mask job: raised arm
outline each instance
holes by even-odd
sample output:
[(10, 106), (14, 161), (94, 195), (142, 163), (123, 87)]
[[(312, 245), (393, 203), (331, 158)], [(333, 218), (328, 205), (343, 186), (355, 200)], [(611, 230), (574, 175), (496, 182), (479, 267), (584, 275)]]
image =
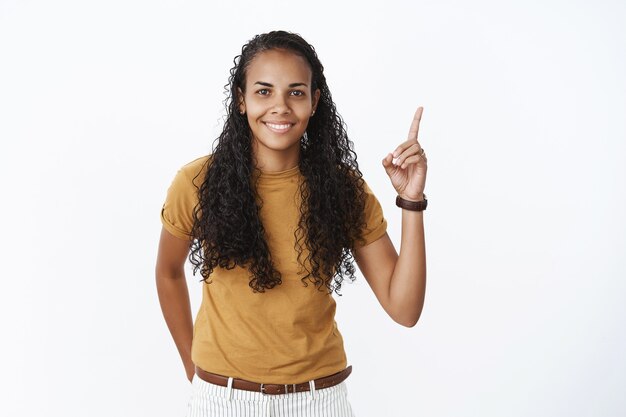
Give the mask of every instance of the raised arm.
[(189, 252), (190, 241), (178, 238), (162, 227), (159, 245), (155, 271), (158, 296), (163, 315), (183, 362), (187, 377), (191, 381), (194, 374), (194, 365), (191, 359), (191, 347), (193, 335), (193, 323), (189, 296), (184, 269), (184, 264)]
[[(413, 211), (402, 208), (402, 231), (400, 252), (399, 257), (392, 242), (387, 234), (366, 246), (356, 249), (354, 255), (358, 266), (384, 309), (395, 322), (412, 328), (419, 320), (424, 304), (426, 281), (426, 265), (423, 211)], [(407, 139), (383, 159), (382, 164), (400, 198), (411, 201), (423, 201), (427, 164), (425, 153), (418, 141), (418, 134), (423, 108), (419, 107), (416, 112)]]

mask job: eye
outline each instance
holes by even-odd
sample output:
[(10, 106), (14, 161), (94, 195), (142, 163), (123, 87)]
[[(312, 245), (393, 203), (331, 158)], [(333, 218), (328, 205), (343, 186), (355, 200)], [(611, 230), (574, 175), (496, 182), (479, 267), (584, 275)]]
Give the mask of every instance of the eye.
[(297, 96), (295, 97), (300, 97), (305, 95), (306, 94), (302, 91), (298, 90), (294, 90), (293, 92), (292, 90), (292, 95)]
[(267, 89), (261, 89), (257, 91), (257, 94), (264, 95), (265, 95), (269, 94), (269, 90)]

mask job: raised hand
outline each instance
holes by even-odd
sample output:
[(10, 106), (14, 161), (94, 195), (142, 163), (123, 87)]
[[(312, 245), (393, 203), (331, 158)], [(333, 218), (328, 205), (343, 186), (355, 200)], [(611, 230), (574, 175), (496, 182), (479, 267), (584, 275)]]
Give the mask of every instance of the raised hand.
[(424, 107), (418, 107), (413, 119), (409, 132), (407, 140), (399, 145), (393, 152), (388, 154), (382, 161), (383, 166), (391, 180), (392, 184), (400, 196), (405, 199), (415, 201), (422, 201), (425, 184), (427, 169), (427, 160), (424, 151), (418, 141), (419, 126)]

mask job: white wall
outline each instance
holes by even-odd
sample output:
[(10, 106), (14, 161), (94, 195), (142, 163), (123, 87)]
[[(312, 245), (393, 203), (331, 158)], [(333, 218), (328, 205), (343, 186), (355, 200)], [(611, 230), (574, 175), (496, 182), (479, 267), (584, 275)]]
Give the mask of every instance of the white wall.
[[(394, 323), (382, 310), (363, 278), (344, 287), (337, 318), (354, 371), (348, 382), (350, 399), (357, 416), (616, 416), (626, 414), (625, 306), (626, 250), (625, 193), (626, 122), (626, 5), (617, 1), (431, 1), (366, 3), (267, 1), (263, 2), (155, 1), (0, 1), (0, 99), (1, 273), (0, 415), (15, 416), (183, 416), (191, 389), (160, 311), (153, 273), (160, 224), (158, 215), (169, 183), (180, 165), (208, 151), (221, 126), (223, 90), (234, 57), (252, 35), (279, 28), (298, 32), (317, 48), (339, 110), (347, 124), (365, 176), (382, 203), (393, 241), (399, 246), (401, 212), (394, 204), (394, 191), (379, 161), (405, 138), (415, 107), (425, 106), (419, 137), (429, 156), (427, 228), (428, 278), (426, 304), (419, 324), (410, 330)], [(188, 277), (195, 312), (200, 300), (199, 277)]]

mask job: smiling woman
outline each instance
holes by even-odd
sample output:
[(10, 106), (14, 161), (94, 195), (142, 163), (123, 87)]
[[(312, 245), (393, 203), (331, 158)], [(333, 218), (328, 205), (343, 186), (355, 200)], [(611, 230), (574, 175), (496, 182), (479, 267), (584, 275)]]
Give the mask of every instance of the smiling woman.
[(314, 114), (320, 94), (320, 89), (311, 90), (312, 71), (304, 58), (285, 49), (272, 49), (258, 54), (250, 63), (247, 72), (246, 82), (243, 87), (238, 89), (239, 112), (246, 115), (252, 134), (253, 152), (256, 157), (258, 167), (266, 171), (281, 171), (295, 166), (299, 163), (300, 141), (305, 132), (310, 119)]
[[(355, 261), (384, 309), (395, 322), (410, 327), (416, 324), (423, 306), (426, 278), (423, 221), (426, 158), (417, 138), (422, 109), (417, 111), (407, 139), (381, 161), (398, 195), (398, 205), (403, 207), (402, 251), (399, 257), (386, 232), (387, 224), (380, 204), (361, 175), (353, 148), (329, 91), (322, 67), (313, 47), (297, 34), (278, 31), (257, 36), (244, 46), (230, 73), (226, 122), (212, 154), (203, 156), (185, 165), (174, 178), (161, 211), (162, 229), (156, 268), (157, 287), (163, 313), (193, 387), (188, 409), (188, 416), (236, 415), (275, 416), (353, 416), (345, 381), (351, 372), (335, 317), (334, 292), (339, 294), (344, 278), (355, 280)], [(203, 297), (196, 319), (192, 322), (183, 263), (188, 258), (203, 278)]]

